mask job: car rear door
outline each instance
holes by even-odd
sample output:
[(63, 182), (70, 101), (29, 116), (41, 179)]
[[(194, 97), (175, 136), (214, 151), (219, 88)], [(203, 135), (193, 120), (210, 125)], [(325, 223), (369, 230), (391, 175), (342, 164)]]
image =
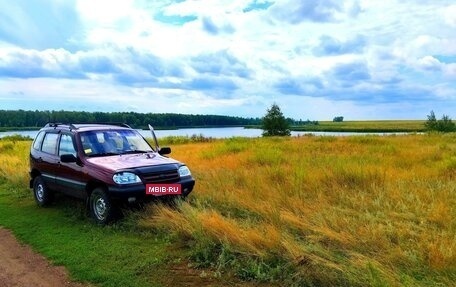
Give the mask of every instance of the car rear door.
[(41, 145), (38, 150), (35, 150), (31, 158), (34, 162), (36, 169), (40, 171), (43, 180), (48, 188), (55, 190), (56, 188), (55, 177), (57, 162), (57, 144), (59, 136), (58, 131), (47, 131), (44, 135)]

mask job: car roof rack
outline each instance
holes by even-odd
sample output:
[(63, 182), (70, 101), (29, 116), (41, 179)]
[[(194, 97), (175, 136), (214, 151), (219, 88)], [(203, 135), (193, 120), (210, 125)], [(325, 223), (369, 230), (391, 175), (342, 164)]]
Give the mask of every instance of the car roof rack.
[(94, 123), (75, 123), (72, 125), (100, 125), (113, 126), (117, 126), (131, 129), (131, 125), (130, 127), (128, 124), (120, 122), (96, 122)]
[(131, 128), (132, 127), (125, 123), (115, 122), (97, 122), (93, 123), (69, 123), (71, 124), (65, 123), (48, 123), (44, 126), (47, 127), (53, 127), (55, 128), (59, 126), (67, 126), (71, 129), (77, 130), (78, 129), (77, 125), (108, 125), (119, 126), (127, 128)]
[(55, 128), (59, 126), (69, 126), (71, 130), (72, 129), (77, 129), (73, 124), (57, 123), (48, 123), (44, 126), (47, 127), (53, 127)]

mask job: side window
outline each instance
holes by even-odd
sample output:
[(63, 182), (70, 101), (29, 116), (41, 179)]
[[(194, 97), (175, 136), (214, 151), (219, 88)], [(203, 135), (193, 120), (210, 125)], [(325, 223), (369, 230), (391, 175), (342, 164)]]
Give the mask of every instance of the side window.
[(33, 143), (33, 149), (38, 150), (40, 150), (43, 140), (45, 133), (44, 131), (41, 131), (36, 137)]
[(59, 148), (59, 155), (68, 154), (73, 154), (75, 157), (76, 155), (76, 151), (74, 147), (73, 140), (73, 139), (70, 135), (66, 134), (62, 134), (60, 141)]
[(46, 133), (44, 137), (41, 151), (51, 154), (55, 154), (57, 144), (58, 134), (54, 133)]

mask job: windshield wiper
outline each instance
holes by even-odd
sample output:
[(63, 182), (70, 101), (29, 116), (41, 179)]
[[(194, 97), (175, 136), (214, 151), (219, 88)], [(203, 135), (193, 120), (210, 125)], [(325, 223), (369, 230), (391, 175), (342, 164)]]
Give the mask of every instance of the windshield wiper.
[(105, 156), (109, 156), (120, 155), (120, 153), (108, 152), (103, 152), (105, 153), (101, 153), (91, 154), (90, 157), (96, 157)]
[(127, 150), (129, 151), (124, 151), (120, 154), (130, 154), (143, 153), (147, 153), (152, 151), (137, 150)]

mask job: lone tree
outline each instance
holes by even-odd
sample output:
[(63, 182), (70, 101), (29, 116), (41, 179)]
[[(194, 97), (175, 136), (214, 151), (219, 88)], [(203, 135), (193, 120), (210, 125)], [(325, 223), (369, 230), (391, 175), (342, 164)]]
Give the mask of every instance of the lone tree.
[(291, 134), (289, 127), (289, 124), (280, 109), (278, 105), (274, 103), (267, 111), (266, 115), (263, 117), (262, 122), (263, 136), (290, 136)]
[(343, 116), (337, 116), (333, 118), (333, 122), (343, 122), (344, 118)]

